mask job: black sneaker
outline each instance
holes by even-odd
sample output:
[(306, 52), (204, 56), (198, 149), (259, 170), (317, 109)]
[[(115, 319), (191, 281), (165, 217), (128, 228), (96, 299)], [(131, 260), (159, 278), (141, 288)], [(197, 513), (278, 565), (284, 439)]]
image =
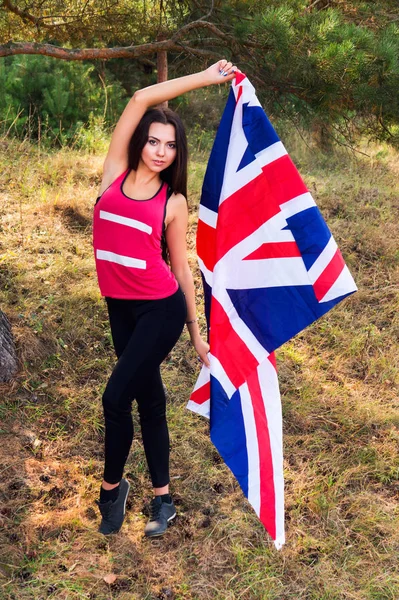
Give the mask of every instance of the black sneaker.
[(110, 500), (110, 501), (103, 503), (96, 501), (103, 519), (99, 527), (99, 532), (105, 535), (116, 533), (120, 530), (124, 519), (126, 506), (126, 502), (130, 487), (130, 485), (126, 479), (122, 479), (119, 486), (119, 495), (115, 501)]
[(176, 510), (173, 501), (170, 503), (164, 502), (160, 496), (156, 496), (151, 502), (151, 512), (150, 519), (145, 528), (144, 531), (145, 536), (150, 537), (155, 537), (163, 535), (168, 527), (168, 523), (172, 521), (176, 516)]

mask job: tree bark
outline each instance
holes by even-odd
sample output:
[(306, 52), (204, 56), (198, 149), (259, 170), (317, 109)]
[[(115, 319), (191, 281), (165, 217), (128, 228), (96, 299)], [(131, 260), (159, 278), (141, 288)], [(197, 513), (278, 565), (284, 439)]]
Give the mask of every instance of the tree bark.
[(135, 58), (156, 53), (163, 50), (179, 52), (186, 51), (190, 54), (205, 58), (217, 58), (217, 55), (213, 52), (190, 47), (182, 43), (178, 43), (171, 39), (163, 41), (144, 44), (134, 46), (107, 48), (97, 48), (69, 49), (48, 44), (25, 42), (17, 43), (9, 42), (0, 46), (0, 57), (21, 54), (44, 55), (64, 60), (87, 60), (100, 59), (107, 60), (115, 58)]
[[(164, 50), (158, 52), (157, 57), (157, 82), (160, 83), (168, 80), (168, 63), (167, 52)], [(168, 108), (168, 100), (163, 102), (159, 104), (159, 108)]]
[(11, 326), (5, 314), (0, 310), (0, 381), (5, 382), (10, 381), (17, 371), (17, 359), (14, 341), (11, 330)]
[[(45, 55), (64, 60), (84, 60), (101, 59), (106, 60), (114, 58), (135, 58), (164, 51), (182, 52), (204, 58), (211, 58), (216, 59), (220, 58), (220, 53), (194, 47), (186, 37), (192, 31), (206, 29), (214, 35), (216, 40), (225, 42), (228, 46), (235, 45), (234, 35), (227, 34), (211, 22), (199, 19), (186, 24), (176, 31), (169, 33), (169, 38), (150, 43), (110, 48), (93, 48), (71, 49), (55, 46), (51, 44), (36, 42), (8, 42), (0, 45), (0, 57), (19, 54), (28, 54)], [(3, 4), (5, 8), (39, 26), (39, 20), (42, 27), (42, 19), (18, 10), (12, 6), (9, 0), (5, 0)], [(258, 43), (248, 40), (244, 45), (252, 47), (261, 47)], [(194, 43), (199, 42), (195, 38)]]

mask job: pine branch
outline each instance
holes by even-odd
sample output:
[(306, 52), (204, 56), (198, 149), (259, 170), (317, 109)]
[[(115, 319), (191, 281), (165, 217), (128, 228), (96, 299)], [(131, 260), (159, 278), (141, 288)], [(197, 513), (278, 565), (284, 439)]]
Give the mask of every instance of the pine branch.
[(21, 54), (25, 54), (44, 55), (63, 60), (87, 60), (100, 59), (107, 60), (115, 58), (127, 58), (131, 59), (156, 53), (160, 51), (181, 51), (182, 48), (193, 55), (204, 58), (214, 58), (217, 56), (213, 52), (196, 48), (192, 48), (180, 42), (172, 39), (133, 46), (109, 48), (99, 48), (69, 49), (48, 44), (24, 42), (20, 43), (9, 42), (5, 44), (0, 45), (0, 57)]
[(53, 28), (53, 25), (48, 25), (42, 22), (42, 17), (36, 17), (28, 12), (21, 10), (15, 6), (11, 4), (10, 0), (3, 0), (3, 6), (11, 12), (16, 15), (20, 17), (24, 22), (29, 21), (37, 27)]
[[(97, 12), (90, 9), (87, 13), (88, 0), (86, 2), (81, 11), (73, 14), (57, 14), (45, 15), (38, 17), (26, 11), (21, 10), (15, 6), (8, 0), (3, 0), (3, 6), (10, 12), (20, 17), (25, 22), (30, 22), (38, 28), (53, 29), (71, 25), (76, 22), (82, 23), (83, 18), (102, 17), (106, 18), (108, 20), (112, 17), (127, 18), (132, 15), (128, 14), (107, 12), (104, 15), (104, 9)], [(58, 19), (58, 22), (48, 23), (44, 21)], [(116, 2), (113, 6), (117, 6)]]
[(205, 16), (200, 18), (199, 20), (205, 20), (209, 18), (211, 16), (214, 9), (214, 0), (211, 0), (211, 6), (209, 11)]
[[(233, 35), (224, 33), (224, 32), (211, 22), (198, 19), (187, 24), (182, 27), (173, 34), (171, 39), (174, 41), (176, 40), (189, 31), (193, 29), (207, 28), (216, 36), (224, 40), (230, 44), (237, 44), (237, 41)], [(246, 46), (257, 48), (261, 48), (262, 44), (246, 40), (245, 43)]]
[(323, 0), (315, 0), (314, 2), (307, 7), (306, 8), (305, 10), (307, 11), (311, 11), (312, 7), (313, 8)]
[(206, 28), (211, 30), (217, 37), (230, 41), (234, 38), (230, 35), (226, 34), (217, 27), (213, 23), (199, 19), (186, 24), (182, 27), (173, 34), (171, 39), (174, 41), (180, 38), (188, 32), (194, 29)]

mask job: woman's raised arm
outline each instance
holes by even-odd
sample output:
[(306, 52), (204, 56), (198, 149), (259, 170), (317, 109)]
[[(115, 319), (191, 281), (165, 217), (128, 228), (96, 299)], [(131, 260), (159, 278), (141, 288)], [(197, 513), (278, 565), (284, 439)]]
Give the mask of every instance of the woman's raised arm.
[(219, 84), (233, 79), (237, 70), (231, 63), (223, 59), (219, 61), (204, 71), (156, 84), (136, 91), (124, 110), (116, 126), (111, 139), (109, 150), (104, 163), (103, 179), (100, 194), (128, 167), (128, 148), (130, 140), (138, 124), (146, 111), (150, 107), (174, 98), (182, 94), (195, 89), (218, 83)]

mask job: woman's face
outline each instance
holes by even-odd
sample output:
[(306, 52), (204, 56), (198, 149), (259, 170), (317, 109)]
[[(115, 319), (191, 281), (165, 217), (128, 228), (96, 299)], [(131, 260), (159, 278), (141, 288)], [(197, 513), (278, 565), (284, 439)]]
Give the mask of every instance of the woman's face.
[(145, 164), (150, 171), (159, 172), (170, 166), (176, 158), (176, 138), (175, 127), (170, 124), (164, 124), (155, 122), (150, 125), (148, 139), (147, 143), (144, 145), (141, 156), (141, 162)]

